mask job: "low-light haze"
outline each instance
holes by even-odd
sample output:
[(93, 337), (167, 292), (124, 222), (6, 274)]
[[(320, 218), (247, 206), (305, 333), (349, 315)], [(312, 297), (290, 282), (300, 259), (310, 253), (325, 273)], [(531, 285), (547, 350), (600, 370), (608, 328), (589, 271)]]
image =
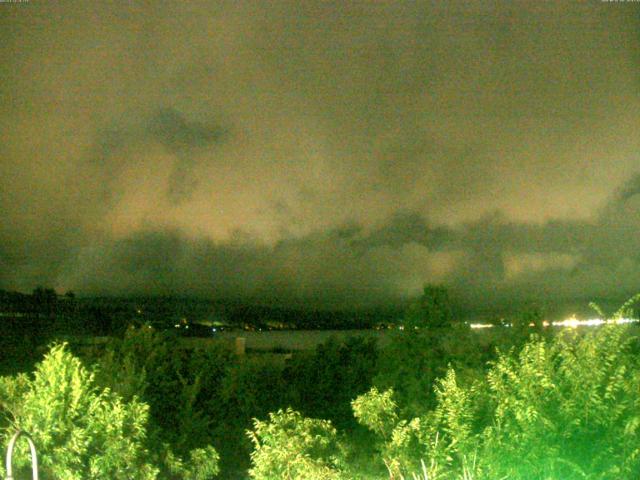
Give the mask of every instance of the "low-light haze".
[(470, 305), (546, 296), (562, 298), (622, 297), (640, 290), (640, 4), (629, 2), (404, 2), (246, 1), (174, 2), (32, 2), (0, 4), (0, 288), (27, 290), (41, 284), (86, 295), (191, 295), (285, 304), (352, 306), (392, 303), (416, 294), (425, 283), (445, 283)]

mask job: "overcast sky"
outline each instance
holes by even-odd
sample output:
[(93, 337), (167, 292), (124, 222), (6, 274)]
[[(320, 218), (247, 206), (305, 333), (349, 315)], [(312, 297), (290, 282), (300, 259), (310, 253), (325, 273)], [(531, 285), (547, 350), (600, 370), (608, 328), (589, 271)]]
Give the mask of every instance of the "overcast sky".
[(328, 306), (385, 303), (416, 294), (424, 283), (445, 283), (471, 303), (552, 295), (564, 298), (626, 295), (640, 291), (640, 4), (613, 2), (377, 1), (44, 2), (32, 0), (27, 3), (0, 3), (0, 288), (28, 291), (40, 284), (83, 294), (187, 294), (265, 302), (318, 304)]

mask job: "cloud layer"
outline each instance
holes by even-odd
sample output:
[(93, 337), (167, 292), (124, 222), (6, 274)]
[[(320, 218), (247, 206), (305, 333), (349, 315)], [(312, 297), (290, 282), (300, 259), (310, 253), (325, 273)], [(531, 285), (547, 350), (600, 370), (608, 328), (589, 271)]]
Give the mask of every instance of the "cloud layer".
[(639, 289), (640, 166), (640, 77), (640, 25), (635, 4), (555, 4), (525, 5), (497, 2), (279, 2), (192, 2), (159, 6), (153, 3), (80, 5), (6, 4), (0, 8), (0, 287), (28, 290), (41, 283), (89, 294), (191, 294), (266, 302), (332, 305), (361, 305), (397, 301), (417, 292), (425, 282), (446, 282), (471, 304), (551, 294), (565, 298), (624, 295)]

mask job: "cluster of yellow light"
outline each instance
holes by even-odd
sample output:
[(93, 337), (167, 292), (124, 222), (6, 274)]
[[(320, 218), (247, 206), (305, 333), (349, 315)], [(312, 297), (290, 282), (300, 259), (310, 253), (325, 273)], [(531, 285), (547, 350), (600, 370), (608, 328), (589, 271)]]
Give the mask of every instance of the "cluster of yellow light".
[(582, 320), (577, 319), (574, 315), (571, 317), (559, 322), (554, 322), (553, 326), (565, 327), (574, 328), (581, 326), (597, 326), (607, 324), (622, 324), (635, 323), (639, 321), (638, 319), (629, 318), (625, 318), (609, 319), (607, 320), (599, 318), (594, 318)]
[(492, 324), (487, 324), (473, 323), (469, 326), (473, 329), (494, 328), (493, 327), (495, 326)]
[[(609, 324), (621, 324), (636, 323), (640, 321), (639, 319), (629, 318), (608, 319), (594, 318), (582, 320), (578, 319), (574, 315), (561, 321), (552, 322), (546, 321), (548, 320), (543, 321), (543, 326), (547, 327), (551, 326), (555, 327), (574, 328), (586, 326), (588, 327)], [(493, 324), (471, 323), (470, 328), (474, 329), (494, 328)], [(507, 328), (511, 326), (511, 324), (506, 324)], [(532, 322), (529, 326), (535, 326)]]

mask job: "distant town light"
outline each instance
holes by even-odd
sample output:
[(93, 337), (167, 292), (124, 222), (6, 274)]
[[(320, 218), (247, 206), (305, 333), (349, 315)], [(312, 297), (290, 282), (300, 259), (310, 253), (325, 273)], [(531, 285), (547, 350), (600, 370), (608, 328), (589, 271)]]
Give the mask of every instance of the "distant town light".
[(473, 329), (477, 329), (492, 328), (495, 326), (492, 324), (485, 324), (477, 323), (473, 323), (469, 325)]
[[(582, 320), (576, 318), (574, 314), (572, 316), (563, 320), (554, 322), (545, 321), (541, 322), (544, 327), (552, 326), (566, 328), (589, 327), (607, 324), (621, 324), (638, 323), (640, 320), (632, 318), (621, 318), (605, 320), (600, 318), (594, 318)], [(472, 323), (469, 328), (478, 329), (491, 328), (495, 326), (492, 324)], [(529, 324), (529, 326), (534, 326), (534, 324)], [(507, 326), (511, 326), (509, 323)]]

